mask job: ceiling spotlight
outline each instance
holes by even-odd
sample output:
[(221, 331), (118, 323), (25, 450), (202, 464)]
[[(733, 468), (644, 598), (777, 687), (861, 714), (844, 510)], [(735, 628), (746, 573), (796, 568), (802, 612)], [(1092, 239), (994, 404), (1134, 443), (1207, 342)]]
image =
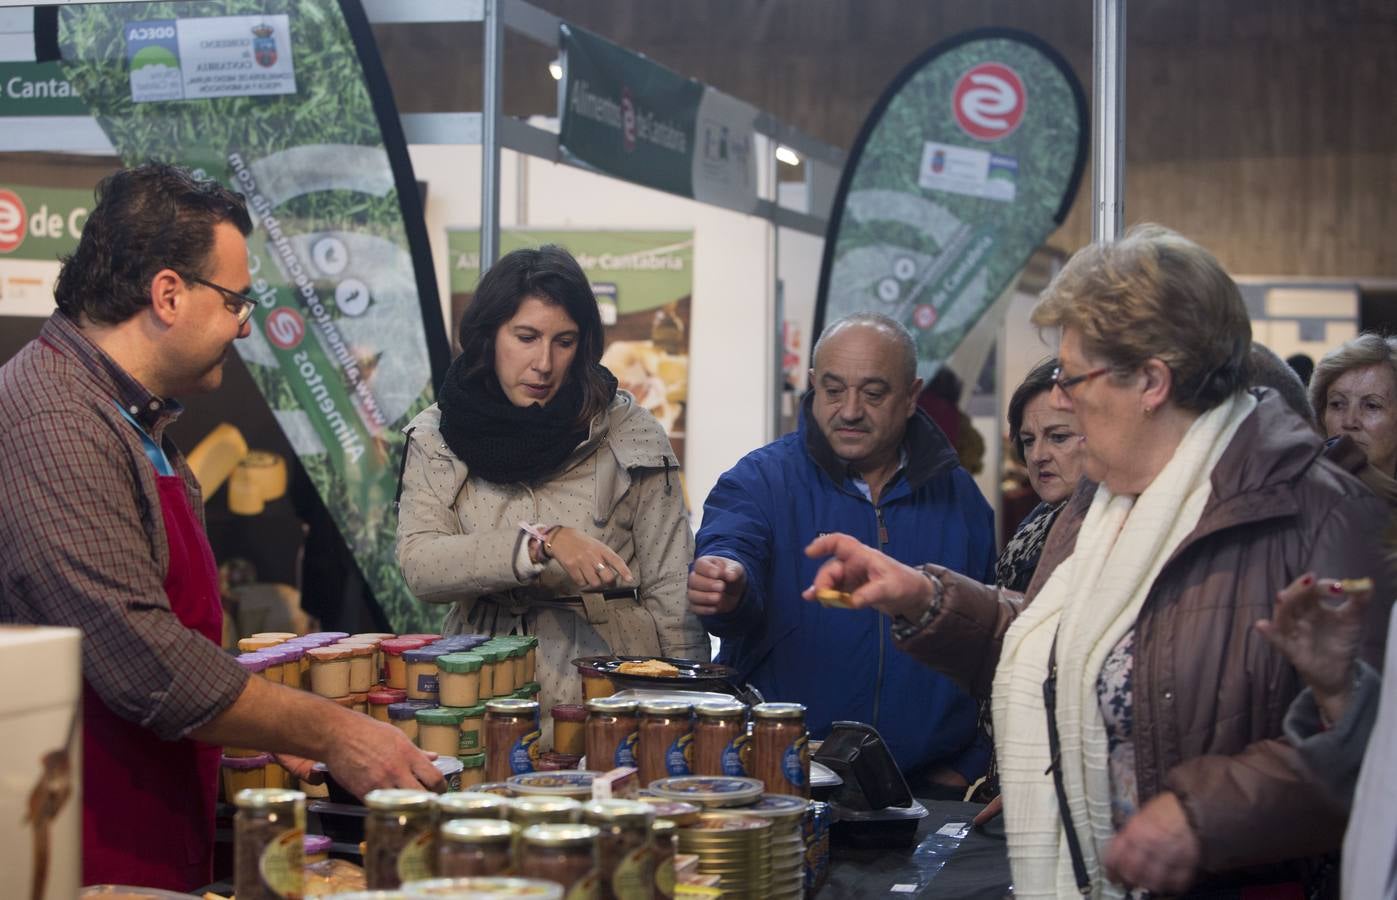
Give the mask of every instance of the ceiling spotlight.
[(563, 73), (563, 68), (560, 60), (555, 59), (555, 60), (549, 63), (548, 68), (550, 74), (554, 80), (561, 80)]
[(788, 147), (783, 145), (778, 145), (775, 151), (775, 156), (778, 161), (791, 166), (796, 166), (800, 164), (801, 160), (799, 156), (795, 151)]

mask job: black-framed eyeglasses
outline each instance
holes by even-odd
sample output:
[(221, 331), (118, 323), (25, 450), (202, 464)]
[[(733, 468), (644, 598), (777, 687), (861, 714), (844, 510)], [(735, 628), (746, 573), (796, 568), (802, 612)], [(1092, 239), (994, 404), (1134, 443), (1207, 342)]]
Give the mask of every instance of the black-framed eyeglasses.
[(240, 327), (248, 321), (258, 304), (257, 300), (243, 293), (235, 291), (196, 276), (186, 275), (186, 279), (218, 291), (224, 298), (225, 302), (235, 314)]
[(1083, 374), (1063, 379), (1060, 365), (1053, 370), (1052, 382), (1066, 395), (1070, 388), (1095, 378), (1110, 371), (1110, 367), (1103, 367), (1095, 369)]

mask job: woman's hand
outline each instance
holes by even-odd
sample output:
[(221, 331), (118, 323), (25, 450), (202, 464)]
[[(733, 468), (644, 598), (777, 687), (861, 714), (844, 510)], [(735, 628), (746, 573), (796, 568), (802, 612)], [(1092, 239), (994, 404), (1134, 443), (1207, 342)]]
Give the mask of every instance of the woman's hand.
[(616, 585), (621, 582), (634, 583), (634, 577), (625, 562), (604, 543), (570, 527), (559, 527), (552, 532), (548, 541), (552, 556), (567, 573), (579, 590), (599, 589)]
[(1141, 888), (1156, 894), (1177, 894), (1186, 891), (1194, 882), (1201, 857), (1200, 845), (1176, 794), (1166, 791), (1147, 802), (1107, 844), (1102, 862), (1107, 878), (1129, 888)]
[(1316, 579), (1313, 573), (1306, 573), (1278, 593), (1273, 618), (1256, 621), (1255, 628), (1290, 661), (1313, 692), (1315, 701), (1329, 723), (1339, 722), (1348, 706), (1354, 684), (1354, 665), (1360, 651), (1365, 610), (1371, 599), (1371, 589), (1346, 594), (1341, 582)]
[(807, 556), (813, 558), (832, 555), (818, 570), (813, 585), (801, 594), (807, 600), (814, 600), (816, 590), (832, 589), (851, 593), (850, 603), (857, 608), (871, 607), (888, 615), (914, 619), (924, 610), (932, 598), (933, 587), (930, 580), (918, 570), (905, 565), (847, 535), (835, 533), (816, 538), (805, 550)]

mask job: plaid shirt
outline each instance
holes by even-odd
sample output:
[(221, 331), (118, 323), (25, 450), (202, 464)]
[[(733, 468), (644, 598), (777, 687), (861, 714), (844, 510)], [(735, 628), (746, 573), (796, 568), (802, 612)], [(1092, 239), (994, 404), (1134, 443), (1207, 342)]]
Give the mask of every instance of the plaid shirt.
[(77, 627), (83, 631), (83, 677), (113, 712), (168, 739), (181, 738), (230, 707), (245, 686), (247, 675), (220, 647), (182, 625), (169, 606), (163, 586), (169, 555), (155, 473), (136, 432), (117, 407), (120, 402), (164, 448), (185, 481), (196, 518), (203, 519), (200, 489), (183, 459), (162, 434), (180, 412), (180, 404), (155, 397), (85, 337), (65, 315), (55, 312), (32, 342), (0, 369), (0, 542), (0, 622)]

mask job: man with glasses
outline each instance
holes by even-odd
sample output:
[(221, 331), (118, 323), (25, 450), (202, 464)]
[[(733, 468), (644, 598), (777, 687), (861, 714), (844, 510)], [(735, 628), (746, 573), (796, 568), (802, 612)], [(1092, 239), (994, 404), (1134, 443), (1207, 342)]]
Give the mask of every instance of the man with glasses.
[(182, 409), (173, 397), (212, 391), (220, 385), (224, 361), (235, 340), (247, 336), (255, 299), (244, 295), (250, 280), (246, 239), (253, 226), (241, 196), (171, 166), (150, 163), (105, 178), (74, 254), (65, 259), (54, 291), (58, 308), (34, 340), (0, 371), (0, 623), (71, 626), (83, 630), (83, 883), (122, 883), (186, 891), (209, 883), (220, 744), (280, 752), (284, 766), (308, 775), (311, 759), (325, 760), (340, 782), (359, 794), (376, 787), (442, 788), (442, 779), (428, 758), (397, 729), (313, 695), (252, 676), (220, 649), (222, 618), (215, 562), (203, 529), (200, 487), (165, 431)]

